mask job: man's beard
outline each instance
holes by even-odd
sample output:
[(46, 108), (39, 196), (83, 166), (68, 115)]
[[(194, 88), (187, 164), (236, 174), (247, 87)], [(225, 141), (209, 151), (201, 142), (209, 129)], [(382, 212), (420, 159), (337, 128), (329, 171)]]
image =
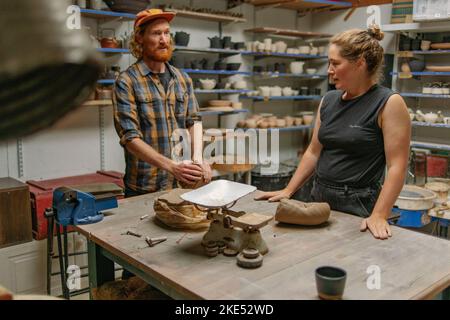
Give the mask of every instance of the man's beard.
[(159, 62), (165, 62), (169, 61), (172, 57), (173, 51), (173, 47), (169, 45), (168, 47), (164, 47), (168, 50), (161, 52), (160, 50), (165, 48), (158, 48), (154, 50), (149, 51), (144, 55), (149, 59)]

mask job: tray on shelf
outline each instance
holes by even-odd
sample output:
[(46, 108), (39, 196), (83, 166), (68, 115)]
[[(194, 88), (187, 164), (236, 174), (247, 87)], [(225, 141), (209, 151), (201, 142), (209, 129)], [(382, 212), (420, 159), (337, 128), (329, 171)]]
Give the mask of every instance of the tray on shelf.
[(440, 50), (450, 49), (450, 43), (433, 43), (429, 46), (433, 49), (442, 49)]
[(434, 72), (450, 72), (450, 66), (426, 66), (426, 70), (428, 70)]

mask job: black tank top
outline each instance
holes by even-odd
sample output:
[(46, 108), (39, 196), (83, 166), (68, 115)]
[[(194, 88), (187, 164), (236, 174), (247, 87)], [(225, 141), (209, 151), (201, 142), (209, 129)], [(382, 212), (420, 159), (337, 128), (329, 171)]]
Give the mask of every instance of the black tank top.
[(323, 99), (320, 113), (321, 125), (318, 134), (319, 140), (323, 147), (316, 169), (316, 174), (319, 179), (332, 185), (346, 185), (356, 187), (365, 187), (381, 180), (384, 174), (386, 162), (384, 148), (384, 141), (382, 131), (378, 124), (378, 114), (389, 98), (395, 92), (379, 85), (373, 85), (364, 95), (348, 100), (342, 100), (343, 91), (335, 90), (328, 92)]

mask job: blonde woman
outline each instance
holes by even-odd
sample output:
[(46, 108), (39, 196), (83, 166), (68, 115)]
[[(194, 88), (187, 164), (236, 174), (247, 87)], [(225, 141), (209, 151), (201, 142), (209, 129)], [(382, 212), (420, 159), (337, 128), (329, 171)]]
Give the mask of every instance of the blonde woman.
[[(264, 192), (255, 198), (259, 200), (278, 201), (283, 198), (289, 198), (314, 175), (314, 180), (311, 196), (312, 201), (329, 203), (332, 209), (361, 216), (365, 219), (361, 223), (361, 232), (369, 229), (376, 239), (386, 239), (392, 235), (387, 219), (404, 183), (409, 151), (411, 124), (406, 105), (402, 97), (391, 90), (378, 84), (382, 74), (383, 62), (383, 49), (379, 42), (384, 35), (376, 25), (366, 30), (348, 30), (336, 35), (330, 40), (328, 73), (336, 88), (326, 94), (320, 103), (311, 143), (305, 153), (293, 177), (285, 189), (272, 192)], [(387, 175), (383, 177), (387, 167)]]

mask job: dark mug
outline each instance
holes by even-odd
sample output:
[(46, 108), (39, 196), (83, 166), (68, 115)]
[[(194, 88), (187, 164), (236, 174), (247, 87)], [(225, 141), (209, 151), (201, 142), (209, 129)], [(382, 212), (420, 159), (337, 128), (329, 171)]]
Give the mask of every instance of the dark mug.
[(201, 67), (201, 62), (197, 60), (192, 60), (191, 63), (191, 69), (200, 69)]
[(338, 300), (342, 298), (344, 291), (346, 279), (346, 271), (340, 268), (329, 266), (323, 266), (316, 269), (315, 274), (316, 284), (318, 295), (321, 299), (328, 300)]
[(253, 68), (253, 72), (258, 73), (262, 73), (263, 71), (263, 67), (261, 66), (254, 66)]
[(314, 95), (320, 96), (321, 94), (321, 88), (314, 88)]

